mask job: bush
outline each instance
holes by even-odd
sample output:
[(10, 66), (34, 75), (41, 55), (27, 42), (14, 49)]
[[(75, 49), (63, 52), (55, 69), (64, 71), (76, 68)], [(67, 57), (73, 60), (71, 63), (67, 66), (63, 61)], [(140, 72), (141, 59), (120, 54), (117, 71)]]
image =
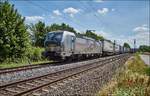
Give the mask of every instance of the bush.
[(149, 77), (150, 75), (150, 67), (146, 68), (146, 73)]
[(44, 59), (44, 57), (42, 55), (43, 50), (44, 52), (44, 48), (36, 47), (32, 47), (31, 51), (30, 60), (33, 61), (38, 61)]

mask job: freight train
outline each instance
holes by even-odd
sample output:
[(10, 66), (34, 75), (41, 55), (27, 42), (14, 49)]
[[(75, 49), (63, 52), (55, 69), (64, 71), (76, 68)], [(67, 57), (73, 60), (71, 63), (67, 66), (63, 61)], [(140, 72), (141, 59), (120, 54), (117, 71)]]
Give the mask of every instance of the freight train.
[(131, 50), (128, 48), (126, 48), (117, 44), (114, 43), (109, 40), (105, 40), (97, 41), (91, 38), (90, 38), (83, 36), (78, 36), (71, 32), (65, 31), (54, 31), (46, 34), (46, 38), (44, 42), (45, 49), (44, 56), (50, 58), (48, 59), (57, 60), (64, 60), (77, 59), (93, 57), (99, 57), (108, 55), (112, 55), (124, 53), (128, 52)]

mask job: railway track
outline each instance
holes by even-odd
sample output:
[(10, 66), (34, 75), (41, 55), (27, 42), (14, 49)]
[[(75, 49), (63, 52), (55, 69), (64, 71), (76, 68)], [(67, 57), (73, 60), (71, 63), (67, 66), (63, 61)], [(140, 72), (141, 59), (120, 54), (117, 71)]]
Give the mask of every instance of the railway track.
[[(103, 60), (98, 61), (90, 63), (90, 64), (80, 66), (72, 68), (66, 69), (52, 73), (41, 76), (36, 77), (23, 80), (8, 84), (0, 86), (0, 92), (1, 96), (12, 96), (29, 95), (34, 96), (38, 94), (39, 96), (39, 94), (44, 92), (48, 92), (48, 90), (46, 89), (43, 88), (47, 86), (48, 86), (52, 88), (53, 86), (51, 85), (56, 84), (59, 82), (61, 82), (70, 78), (74, 78), (72, 77), (77, 76), (83, 74), (88, 71), (92, 70), (96, 68), (104, 66), (104, 65), (109, 63), (112, 62), (119, 60), (123, 60), (129, 56), (126, 54), (124, 55), (117, 56)], [(40, 90), (40, 93), (37, 93), (39, 92)]]
[(20, 67), (6, 68), (0, 69), (0, 75), (3, 74), (9, 73), (22, 71), (34, 69), (48, 66), (51, 64), (60, 64), (63, 62), (50, 62), (46, 63), (42, 63), (31, 65), (20, 66)]
[[(46, 67), (51, 65), (55, 65), (53, 64), (57, 65), (61, 65), (65, 63), (66, 64), (70, 63), (74, 63), (78, 61), (74, 61), (72, 62), (52, 62), (42, 63), (36, 64), (32, 65), (34, 64), (30, 65), (20, 66), (19, 67), (7, 68), (0, 69), (0, 75), (3, 74), (4, 76), (4, 74), (16, 72), (28, 70), (41, 68)], [(83, 61), (82, 59), (81, 61)], [(109, 56), (108, 55), (108, 57), (109, 57)]]

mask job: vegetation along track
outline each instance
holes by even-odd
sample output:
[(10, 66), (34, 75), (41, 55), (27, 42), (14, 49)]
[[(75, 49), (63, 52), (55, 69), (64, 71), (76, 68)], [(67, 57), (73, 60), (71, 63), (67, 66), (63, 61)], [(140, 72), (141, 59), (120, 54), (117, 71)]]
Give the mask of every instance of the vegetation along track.
[[(65, 64), (77, 62), (77, 61), (68, 62), (64, 62), (58, 61), (60, 62), (54, 61), (56, 62), (52, 62), (42, 63), (36, 64), (32, 65), (34, 64), (30, 65), (26, 65), (17, 67), (8, 68), (4, 68), (0, 69), (0, 75), (3, 74), (16, 72), (28, 70), (40, 68), (46, 67), (50, 65), (61, 65), (65, 63)], [(81, 60), (79, 61), (83, 61), (85, 60)], [(90, 58), (89, 60), (91, 60)]]
[(106, 64), (117, 61), (117, 60), (121, 60), (128, 59), (126, 58), (130, 55), (125, 54), (123, 55), (116, 56), (108, 59), (107, 59), (99, 61), (93, 62), (89, 64), (84, 65), (72, 68), (66, 69), (52, 73), (45, 75), (41, 76), (28, 79), (23, 80), (8, 84), (0, 86), (0, 92), (1, 96), (12, 96), (29, 95), (35, 95), (38, 90), (45, 92), (49, 90), (45, 90), (43, 89), (42, 91), (42, 88), (47, 86), (51, 86), (56, 83), (61, 82), (70, 78), (74, 78), (72, 77), (77, 76), (83, 74), (88, 71), (89, 71), (98, 67), (101, 67), (105, 65)]

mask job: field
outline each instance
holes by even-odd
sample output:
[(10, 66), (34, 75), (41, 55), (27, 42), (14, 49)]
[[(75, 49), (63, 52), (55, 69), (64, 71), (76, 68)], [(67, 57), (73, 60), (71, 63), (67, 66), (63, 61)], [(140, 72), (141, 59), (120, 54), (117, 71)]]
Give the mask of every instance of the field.
[(103, 87), (100, 91), (97, 96), (150, 96), (150, 67), (146, 66), (139, 56), (139, 54), (136, 54), (128, 60), (124, 66), (124, 67), (118, 70), (117, 69), (117, 73), (108, 84)]

